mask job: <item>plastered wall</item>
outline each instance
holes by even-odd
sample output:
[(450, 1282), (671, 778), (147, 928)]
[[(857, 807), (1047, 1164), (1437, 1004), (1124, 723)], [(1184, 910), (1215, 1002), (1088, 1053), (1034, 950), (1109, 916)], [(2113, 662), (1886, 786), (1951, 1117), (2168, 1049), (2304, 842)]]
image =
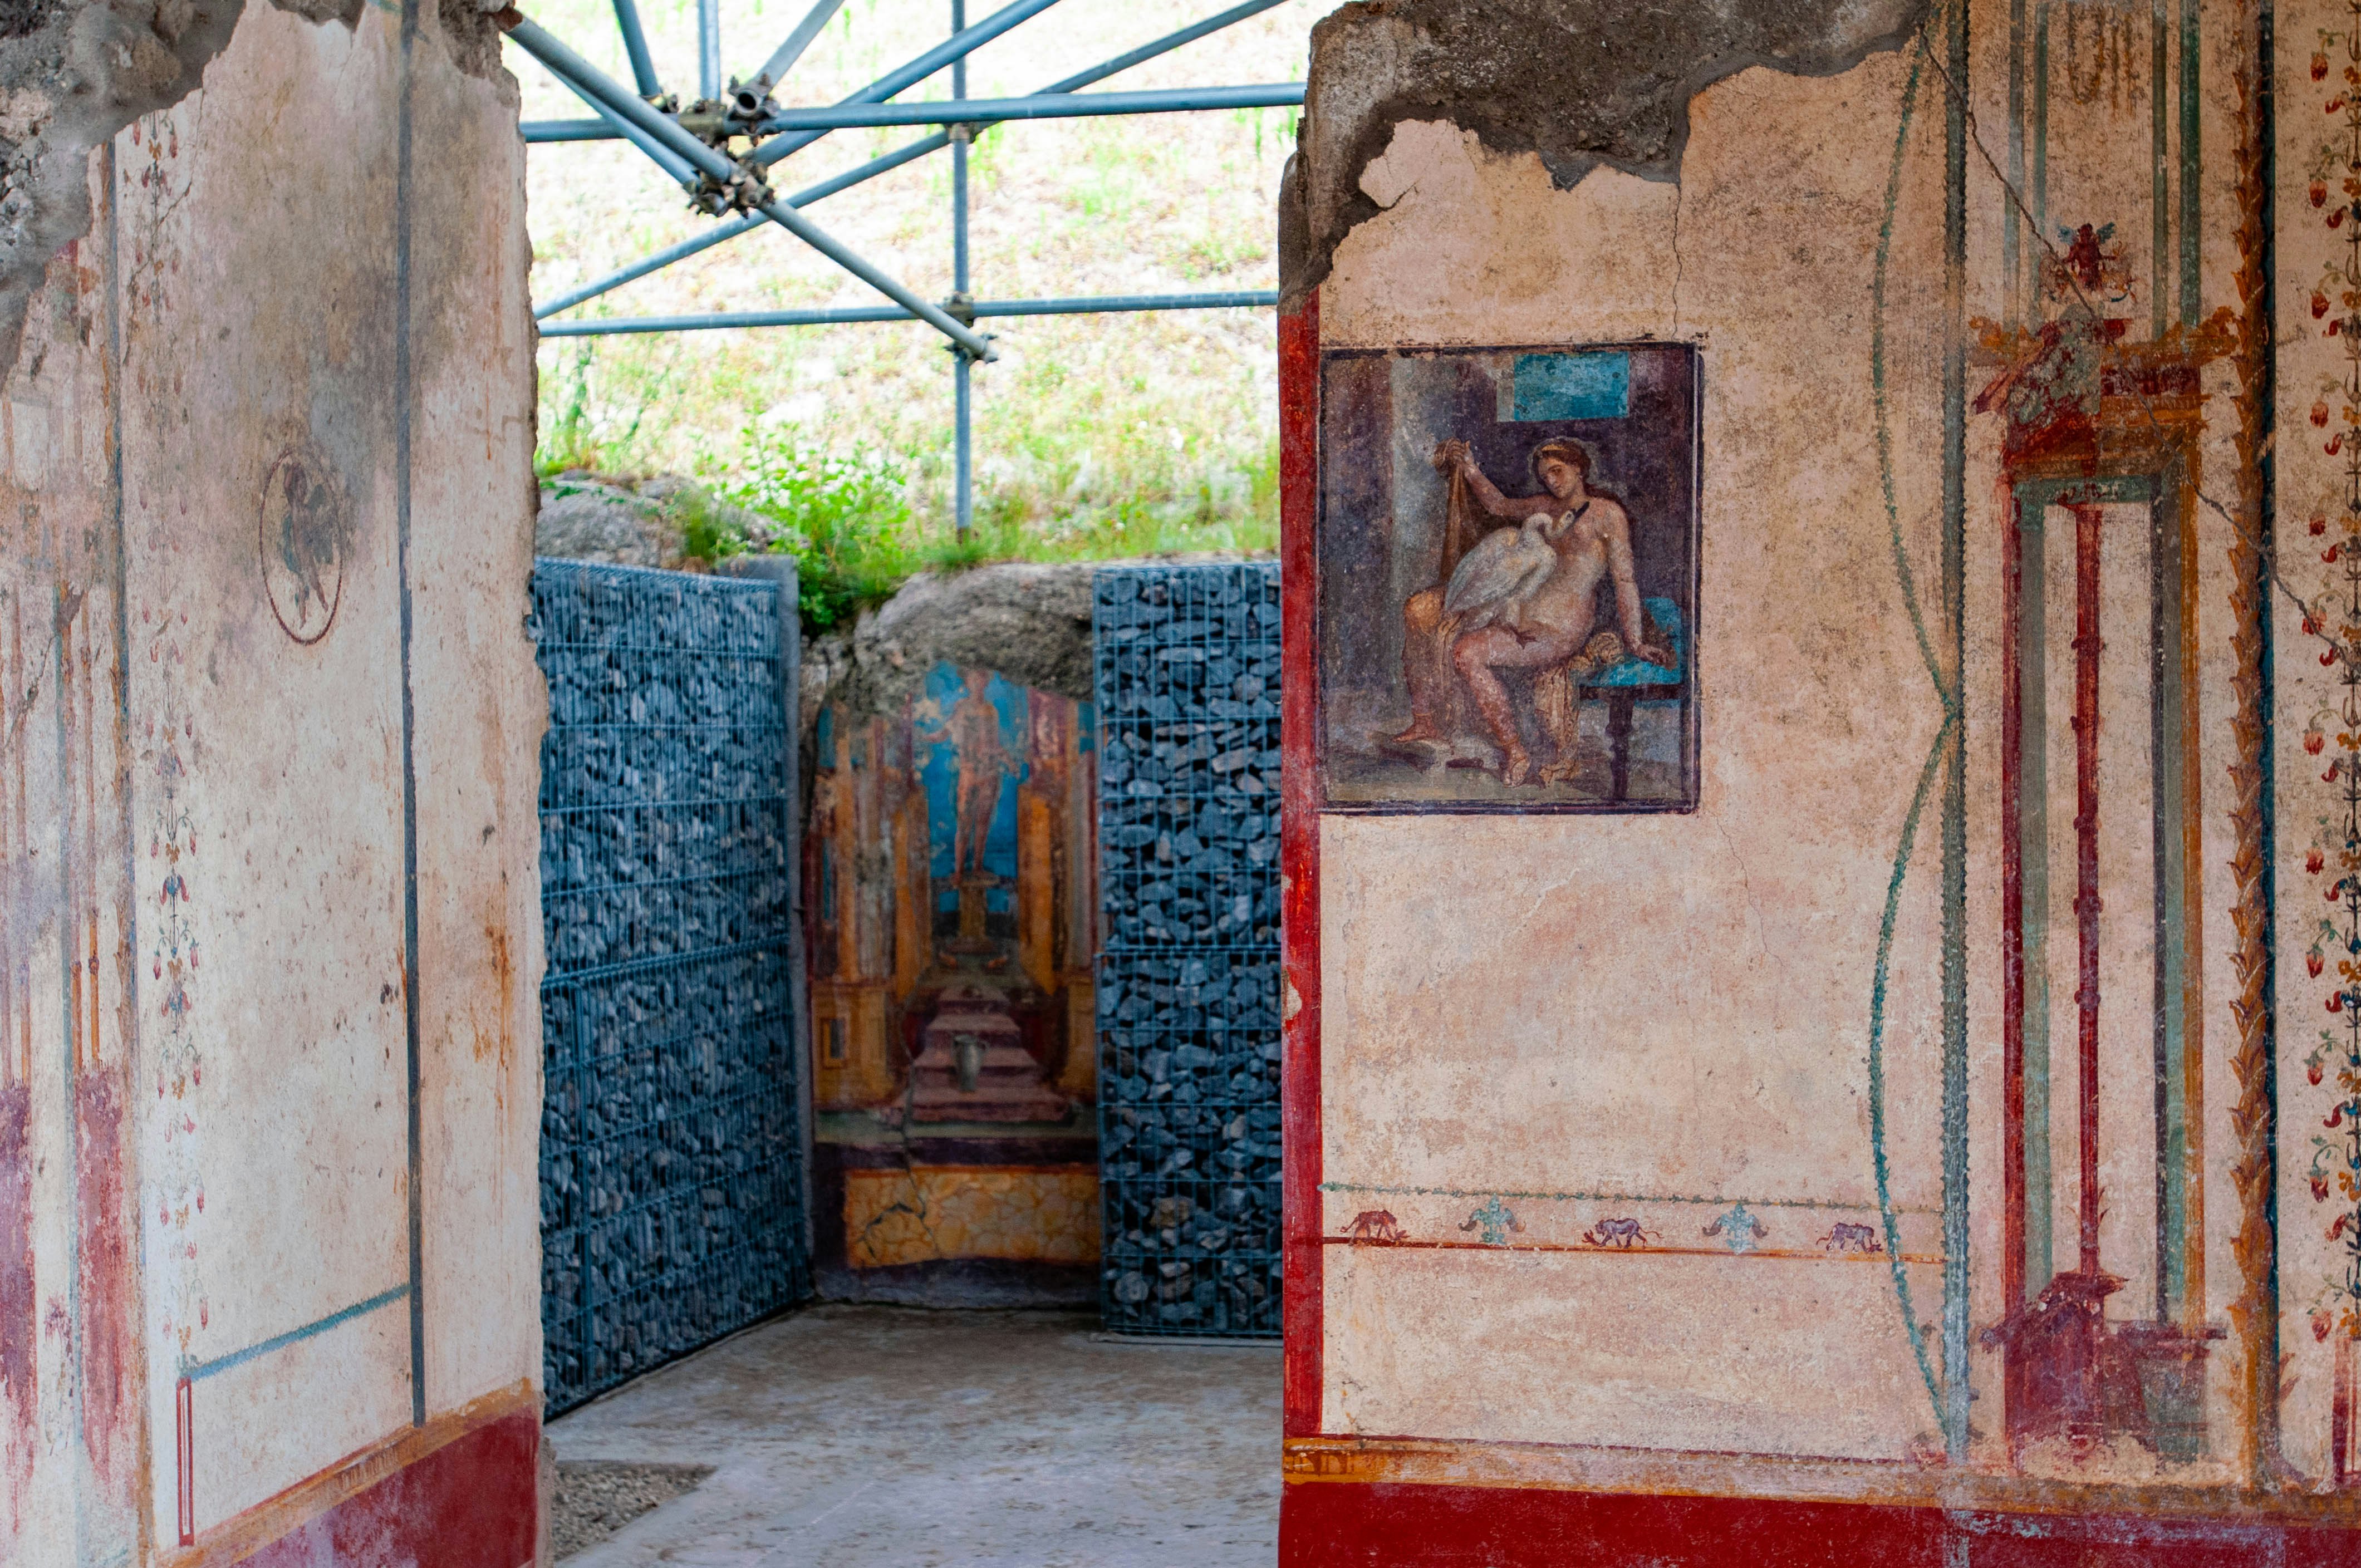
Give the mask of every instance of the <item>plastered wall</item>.
[[(1886, 1505), (1876, 1517), (1929, 1552), (1946, 1527), (1912, 1508), (2342, 1524), (2353, 1414), (2344, 1157), (2315, 1143), (2335, 1130), (2349, 951), (2333, 922), (2352, 862), (2337, 772), (2343, 577), (2345, 321), (2360, 297), (2323, 279), (2354, 218), (2343, 113), (2353, 17), (2342, 7), (2278, 8), (2275, 55), (2250, 8), (1977, 5), (1913, 19), (1847, 61), (1705, 70), (1669, 161), (1533, 150), (1493, 97), (1388, 99), (1369, 81), (1424, 48), (1483, 58), (1477, 24), (1448, 6), (1351, 6), (1315, 42), (1287, 323), (1290, 680), (1320, 685), (1290, 715), (1290, 1562), (1340, 1561), (1354, 1533), (1514, 1513), (1509, 1502), (1415, 1505), (1419, 1486)], [(1522, 356), (1644, 355), (1694, 345), (1698, 382), (1697, 571), (1680, 645), (1638, 702), (1695, 711), (1694, 793), (1613, 798), (1595, 716), (1529, 781), (1469, 712), (1427, 736), (1394, 666), (1437, 565), (1442, 433), (1466, 437), (1501, 496), (1542, 496), (1539, 443), (1637, 417), (1612, 398), (1528, 411)], [(1598, 34), (1602, 72), (1645, 38), (1615, 6), (1522, 7), (1497, 26)], [(2026, 1348), (2097, 1275), (2080, 1372)], [(1457, 365), (1464, 430), (1405, 399)], [(1550, 755), (1544, 698), (1510, 680), (1526, 744)], [(1650, 492), (1629, 460), (1588, 478), (1637, 513)], [(1345, 568), (1400, 588), (1371, 610), (1333, 584)], [(1678, 536), (1635, 514), (1642, 552)], [(2258, 460), (2280, 425), (2276, 489)], [(1620, 625), (1604, 576), (1597, 628)]]
[(185, 97), (136, 121), (89, 157), (92, 231), (50, 262), (0, 393), (0, 1558), (24, 1563), (367, 1560), (519, 1563), (532, 1555), (538, 1401), (538, 908), (534, 760), (546, 707), (522, 629), (530, 547), (533, 391), (522, 178), (511, 86), (485, 65), (478, 17), (388, 5), (324, 21), (254, 5)]

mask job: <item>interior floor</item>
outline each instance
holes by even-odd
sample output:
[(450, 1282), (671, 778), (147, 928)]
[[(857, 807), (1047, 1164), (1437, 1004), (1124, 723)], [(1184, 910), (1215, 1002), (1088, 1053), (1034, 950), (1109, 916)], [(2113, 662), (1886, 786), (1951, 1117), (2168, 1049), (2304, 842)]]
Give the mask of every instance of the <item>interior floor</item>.
[(868, 1305), (822, 1305), (756, 1327), (642, 1378), (553, 1422), (547, 1430), (560, 1464), (598, 1461), (712, 1466), (704, 1481), (566, 1561), (574, 1568), (715, 1568), (726, 1564), (996, 1568), (1225, 1568), (1275, 1560), (1279, 1495), (1280, 1363), (1277, 1346), (1110, 1343), (1093, 1314), (934, 1310)]

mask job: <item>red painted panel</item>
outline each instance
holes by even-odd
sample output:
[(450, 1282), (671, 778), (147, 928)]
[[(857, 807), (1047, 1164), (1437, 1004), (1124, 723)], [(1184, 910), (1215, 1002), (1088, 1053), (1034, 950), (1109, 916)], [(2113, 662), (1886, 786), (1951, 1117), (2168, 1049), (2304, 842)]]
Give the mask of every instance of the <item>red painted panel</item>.
[(1320, 1416), (1323, 1259), (1320, 1182), (1319, 785), (1316, 773), (1315, 517), (1318, 328), (1316, 293), (1300, 312), (1279, 319), (1282, 631), (1282, 775), (1281, 851), (1283, 969), (1290, 992), (1283, 1031), (1282, 1102), (1283, 1134), (1284, 1433), (1292, 1437), (1316, 1434)]
[(131, 1231), (133, 1216), (126, 1172), (131, 1159), (124, 1105), (129, 1097), (120, 1066), (91, 1064), (75, 1081), (80, 1281), (80, 1358), (83, 1437), (102, 1497), (126, 1520), (139, 1508), (140, 1436), (144, 1415), (139, 1375), (144, 1363), (137, 1325), (139, 1284)]
[(1302, 1483), (1287, 1485), (1281, 1507), (1280, 1568), (1416, 1568), (1425, 1564), (1521, 1568), (2354, 1568), (2361, 1563), (2361, 1533), (2235, 1521), (1958, 1513), (1926, 1508), (1355, 1483)]
[(520, 1412), (475, 1429), (242, 1560), (243, 1568), (308, 1568), (325, 1561), (347, 1568), (518, 1568), (533, 1557), (537, 1522), (539, 1422), (532, 1413)]
[(23, 1492), (29, 1483), (38, 1441), (38, 1399), (35, 1383), (37, 1322), (32, 1247), (31, 1184), (33, 1158), (29, 1145), (29, 1091), (21, 1080), (0, 1090), (0, 1394), (14, 1406), (16, 1430), (0, 1432), (0, 1452), (7, 1455), (0, 1478), (0, 1515), (22, 1517)]

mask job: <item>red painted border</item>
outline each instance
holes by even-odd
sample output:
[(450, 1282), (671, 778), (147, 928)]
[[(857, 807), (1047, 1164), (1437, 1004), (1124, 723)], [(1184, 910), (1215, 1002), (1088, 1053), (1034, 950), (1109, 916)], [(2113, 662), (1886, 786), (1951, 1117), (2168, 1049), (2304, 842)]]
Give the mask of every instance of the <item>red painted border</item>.
[(531, 1412), (519, 1412), (476, 1428), (241, 1560), (241, 1568), (307, 1568), (323, 1562), (378, 1568), (413, 1563), (424, 1568), (520, 1568), (534, 1560), (537, 1532), (539, 1422)]
[(178, 1379), (175, 1390), (176, 1514), (178, 1543), (183, 1546), (194, 1545), (196, 1537), (193, 1485), (193, 1415), (192, 1379), (184, 1376)]
[(2101, 637), (2099, 621), (2101, 508), (2087, 503), (2068, 508), (2076, 520), (2076, 686), (2075, 690), (2078, 989), (2079, 1271), (2095, 1277), (2100, 1271), (2099, 1033), (2101, 997), (2098, 857), (2098, 691)]
[[(2008, 524), (2004, 534), (2001, 726), (2003, 1042), (2003, 1312), (2015, 1313), (2026, 1300), (2026, 1238), (2028, 1186), (2026, 1147), (2025, 1065), (2026, 988), (2024, 921), (2025, 894), (2022, 793), (2025, 675), (2022, 641), (2025, 536), (2023, 501), (2012, 489), (2004, 502)], [(2003, 1418), (2025, 1409), (2022, 1358), (2004, 1356)]]
[(2320, 1528), (2223, 1520), (2163, 1520), (2124, 1516), (2000, 1515), (1912, 1507), (1412, 1485), (1303, 1482), (1288, 1484), (1281, 1516), (1279, 1568), (1402, 1568), (1423, 1564), (1482, 1564), (1486, 1568), (1727, 1568), (1735, 1563), (1796, 1568), (2352, 1568), (2361, 1564), (2361, 1534)]
[(1282, 953), (1286, 992), (1282, 1009), (1284, 1431), (1287, 1436), (1317, 1435), (1322, 1404), (1322, 1153), (1320, 1125), (1319, 804), (1315, 736), (1318, 662), (1315, 622), (1318, 318), (1316, 292), (1299, 312), (1279, 317), (1282, 630)]

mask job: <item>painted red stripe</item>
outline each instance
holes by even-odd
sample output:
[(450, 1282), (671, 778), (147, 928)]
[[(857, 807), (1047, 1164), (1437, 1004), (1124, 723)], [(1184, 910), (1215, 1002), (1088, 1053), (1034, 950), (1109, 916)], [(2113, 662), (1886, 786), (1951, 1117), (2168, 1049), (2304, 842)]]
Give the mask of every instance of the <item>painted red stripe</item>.
[(1289, 1437), (1316, 1435), (1320, 1420), (1323, 1275), (1320, 1114), (1319, 813), (1316, 737), (1316, 493), (1318, 327), (1316, 293), (1300, 312), (1279, 318), (1282, 632), (1282, 956), (1286, 987), (1282, 1036), (1284, 1351), (1283, 1388), (1284, 1431)]
[(2076, 661), (2075, 726), (2077, 758), (2077, 896), (2079, 969), (2078, 1014), (2080, 1271), (2094, 1276), (2100, 1270), (2099, 1082), (2098, 1047), (2101, 1002), (2098, 839), (2098, 694), (2102, 644), (2099, 619), (2101, 508), (2079, 504), (2070, 509), (2076, 521)]
[(1337, 1482), (1304, 1482), (1284, 1489), (1279, 1558), (1280, 1568), (1419, 1568), (1428, 1564), (1520, 1568), (1728, 1568), (1734, 1563), (1776, 1564), (1776, 1568), (1945, 1568), (1964, 1561), (1982, 1568), (2246, 1568), (2265, 1563), (2307, 1568), (2361, 1563), (2361, 1536), (2326, 1529), (2267, 1524), (2235, 1519), (2169, 1520), (2131, 1516), (1999, 1516), (1899, 1506)]
[[(29, 1087), (21, 1080), (0, 1089), (0, 1385), (11, 1390), (18, 1424), (0, 1433), (0, 1517), (25, 1519), (35, 1453), (38, 1451), (40, 1403), (36, 1396), (37, 1293), (34, 1272), (32, 1194), (34, 1156), (29, 1144)], [(9, 1042), (0, 1038), (0, 1052)]]
[(404, 1563), (434, 1568), (521, 1568), (534, 1556), (538, 1503), (539, 1423), (531, 1412), (520, 1412), (478, 1427), (240, 1561), (242, 1568), (308, 1568), (324, 1562), (360, 1568), (394, 1568)]
[[(2004, 1103), (2002, 1295), (2004, 1315), (2018, 1312), (2027, 1299), (2026, 1234), (2028, 1184), (2026, 1145), (2025, 1063), (2026, 996), (2022, 749), (2026, 673), (2022, 648), (2024, 539), (2024, 502), (2012, 489), (2005, 499), (2002, 658), (2003, 712), (2001, 725), (2003, 1039)], [(2018, 1420), (2026, 1406), (2023, 1358), (2012, 1351), (2003, 1357), (2002, 1398), (2004, 1422)]]
[(175, 1392), (175, 1436), (178, 1541), (182, 1546), (195, 1544), (192, 1380), (183, 1376), (178, 1380)]

